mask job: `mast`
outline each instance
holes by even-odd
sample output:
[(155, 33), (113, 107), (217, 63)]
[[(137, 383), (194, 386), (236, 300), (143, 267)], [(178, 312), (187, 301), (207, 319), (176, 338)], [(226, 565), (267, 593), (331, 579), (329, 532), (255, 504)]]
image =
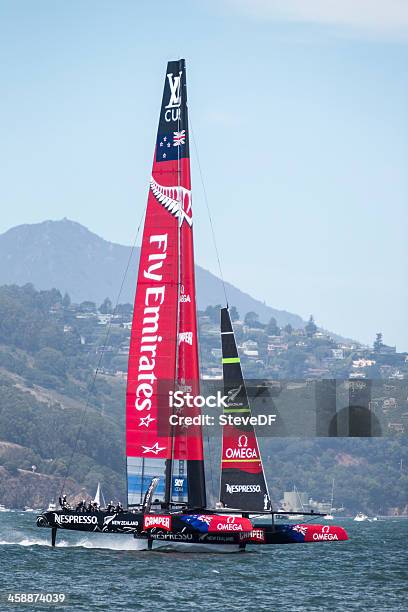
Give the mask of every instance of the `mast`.
[[(185, 61), (180, 59), (181, 85), (181, 113), (178, 118), (178, 132), (183, 137), (183, 146), (178, 147), (178, 178), (180, 202), (180, 209), (189, 214), (189, 219), (183, 216), (179, 217), (179, 244), (177, 331), (176, 366), (176, 383), (177, 389), (197, 395), (200, 391), (199, 378), (198, 339), (197, 325), (192, 212), (191, 179), (189, 153), (189, 134)], [(201, 426), (190, 426), (187, 430), (181, 427), (175, 427), (173, 433), (172, 484), (173, 502), (186, 501), (190, 507), (206, 507), (206, 499), (202, 431)], [(196, 408), (185, 408), (183, 414), (187, 416), (196, 416), (201, 412)], [(187, 196), (183, 190), (186, 186), (189, 191)]]
[[(179, 378), (179, 343), (178, 341), (180, 329), (180, 301), (181, 257), (180, 230), (181, 224), (179, 218), (178, 222), (177, 245), (177, 299), (176, 322), (175, 363), (176, 370), (175, 379), (175, 386), (178, 387), (177, 383)], [(171, 426), (171, 451), (170, 456), (166, 461), (166, 472), (165, 503), (168, 507), (172, 504), (174, 469), (174, 446), (175, 428)], [(182, 210), (181, 191), (180, 193), (181, 181), (181, 160), (180, 156), (181, 146), (177, 146), (177, 200), (179, 209)], [(179, 113), (177, 120), (177, 133), (181, 135), (181, 118)], [(184, 83), (185, 87), (185, 94), (183, 97), (183, 90), (180, 91), (180, 95), (186, 101), (186, 83)], [(179, 462), (179, 474), (182, 467), (182, 459)], [(183, 87), (183, 81), (181, 81), (181, 87)], [(184, 67), (184, 74), (185, 76), (185, 65)]]
[[(220, 499), (224, 506), (232, 508), (238, 508), (245, 511), (265, 511), (271, 509), (271, 505), (255, 431), (252, 425), (238, 425), (228, 424), (223, 426)], [(251, 416), (251, 411), (246, 390), (229, 312), (227, 308), (221, 308), (221, 317), (222, 362), (223, 366), (224, 393), (227, 397), (227, 408), (224, 408), (224, 415), (239, 416)]]
[(334, 494), (334, 477), (332, 480), (331, 501), (330, 511), (331, 513), (333, 512)]
[[(129, 355), (126, 418), (126, 444), (128, 483), (128, 505), (141, 505), (152, 478), (159, 477), (159, 482), (154, 495), (155, 499), (168, 506), (175, 496), (176, 501), (195, 505), (200, 500), (205, 502), (205, 487), (201, 428), (189, 429), (188, 435), (183, 431), (170, 427), (169, 391), (186, 383), (195, 393), (199, 382), (192, 218), (192, 213), (185, 62), (181, 60), (168, 62), (165, 80), (141, 250)], [(187, 475), (184, 469), (187, 462)]]

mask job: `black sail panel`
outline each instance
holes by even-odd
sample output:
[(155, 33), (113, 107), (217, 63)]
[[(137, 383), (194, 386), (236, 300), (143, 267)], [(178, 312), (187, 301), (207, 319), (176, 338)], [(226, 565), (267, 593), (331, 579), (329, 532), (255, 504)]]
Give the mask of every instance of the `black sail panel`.
[[(228, 421), (223, 427), (221, 470), (221, 483), (220, 500), (225, 507), (238, 508), (247, 511), (257, 511), (270, 510), (271, 506), (261, 458), (254, 428), (245, 418), (251, 417), (251, 412), (232, 325), (228, 309), (223, 307), (221, 314), (222, 361), (223, 367), (224, 393), (228, 398), (226, 402), (227, 406), (224, 410), (224, 419)], [(242, 418), (242, 422), (238, 423), (235, 417)]]

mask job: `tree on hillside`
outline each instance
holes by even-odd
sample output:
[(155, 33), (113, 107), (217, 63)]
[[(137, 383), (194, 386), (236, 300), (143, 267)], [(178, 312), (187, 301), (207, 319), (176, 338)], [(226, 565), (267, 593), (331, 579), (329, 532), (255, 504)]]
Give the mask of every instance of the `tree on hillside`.
[(131, 318), (133, 311), (133, 305), (129, 303), (125, 303), (123, 304), (119, 304), (116, 308), (116, 314), (123, 316), (127, 316)]
[(64, 309), (68, 309), (71, 304), (71, 299), (68, 293), (66, 291), (65, 293), (62, 300), (62, 305)]
[[(34, 302), (33, 306), (36, 306), (46, 314), (51, 308), (62, 304), (62, 296), (59, 290), (54, 288), (50, 290), (42, 290), (37, 293), (34, 289), (33, 299), (34, 297)], [(30, 290), (31, 293), (31, 287)]]
[(83, 312), (96, 312), (96, 306), (95, 302), (89, 301), (86, 300), (86, 301), (81, 302), (80, 306), (80, 310)]
[(293, 331), (293, 328), (291, 324), (289, 322), (284, 328), (285, 333), (289, 335), (291, 335)]
[(272, 316), (267, 325), (266, 330), (267, 334), (272, 336), (276, 336), (280, 335), (280, 328), (278, 327), (276, 319)]
[(112, 304), (112, 303), (109, 297), (106, 297), (102, 303), (99, 308), (99, 312), (102, 314), (111, 314), (113, 309)]
[(375, 352), (379, 352), (384, 345), (382, 339), (383, 341), (383, 334), (381, 333), (377, 333), (376, 335), (376, 339), (373, 344), (373, 347)]
[(220, 312), (221, 306), (222, 305), (218, 304), (215, 306), (210, 306), (212, 305), (207, 306), (206, 310), (205, 310), (204, 314), (209, 317), (212, 322), (219, 324), (220, 320)]
[(256, 312), (250, 311), (245, 316), (244, 323), (250, 327), (254, 327), (259, 325), (259, 316)]
[(65, 377), (66, 375), (66, 361), (61, 351), (51, 348), (43, 348), (36, 354), (35, 361), (35, 365), (41, 370), (48, 373), (53, 375)]
[(317, 327), (314, 321), (313, 315), (310, 315), (309, 321), (308, 322), (305, 327), (306, 332), (309, 337), (313, 336), (316, 332), (317, 331)]
[(232, 306), (229, 310), (231, 320), (234, 321), (240, 320), (239, 319), (239, 314), (237, 308), (234, 306)]
[(57, 350), (62, 350), (64, 343), (64, 335), (61, 324), (60, 325), (54, 321), (48, 321), (42, 325), (38, 332), (38, 336), (39, 348), (48, 347), (53, 348)]

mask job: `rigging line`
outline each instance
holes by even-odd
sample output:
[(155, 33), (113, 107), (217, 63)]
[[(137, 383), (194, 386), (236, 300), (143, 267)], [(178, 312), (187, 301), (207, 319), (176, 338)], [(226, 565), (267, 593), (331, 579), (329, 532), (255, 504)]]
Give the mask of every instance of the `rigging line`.
[[(74, 456), (76, 453), (83, 428), (86, 422), (86, 411), (89, 405), (91, 395), (94, 389), (97, 376), (100, 370), (106, 346), (110, 336), (113, 316), (112, 316), (109, 321), (104, 341), (97, 365), (92, 380), (90, 387), (88, 389), (85, 403), (83, 408), (74, 446), (72, 450), (63, 481), (60, 492), (60, 498), (62, 495), (65, 487), (66, 481), (69, 475)], [(112, 315), (116, 313), (127, 275), (133, 256), (136, 244), (145, 213), (145, 209), (140, 219), (136, 234), (133, 242), (121, 283), (117, 296), (115, 306)]]
[[(212, 449), (210, 440), (209, 432), (207, 428), (206, 439), (207, 444), (209, 459), (209, 466), (210, 474), (211, 490), (212, 496), (217, 500), (217, 495), (215, 491), (214, 481), (213, 474), (213, 467), (212, 463), (213, 459)], [(201, 380), (203, 373), (203, 359), (201, 347), (201, 335), (199, 323), (197, 320), (198, 345), (199, 361), (199, 380)]]
[[(179, 388), (180, 382), (180, 352), (179, 341), (180, 329), (181, 307), (181, 276), (182, 272), (181, 263), (181, 227), (182, 219), (181, 184), (181, 143), (177, 148), (177, 184), (178, 188), (177, 192), (178, 206), (177, 229), (177, 300), (176, 323), (175, 354), (175, 387)], [(175, 444), (175, 436), (177, 433), (173, 424), (170, 429), (171, 445), (171, 450), (169, 462), (169, 482), (166, 482), (165, 489), (165, 503), (171, 504), (173, 497), (174, 458)], [(177, 120), (177, 132), (181, 133), (181, 117), (179, 113)], [(180, 474), (180, 460), (178, 460), (178, 468)], [(181, 91), (181, 97), (185, 93)], [(183, 371), (184, 369), (184, 359), (183, 361)], [(181, 67), (179, 62), (179, 68)]]
[(217, 243), (210, 209), (206, 190), (202, 171), (198, 151), (198, 149), (192, 125), (192, 121), (190, 116), (191, 132), (197, 163), (205, 201), (207, 212), (209, 219), (214, 247), (217, 259), (220, 277), (222, 284), (227, 309), (229, 304), (227, 294), (226, 287), (222, 270), (218, 247), (217, 248)]

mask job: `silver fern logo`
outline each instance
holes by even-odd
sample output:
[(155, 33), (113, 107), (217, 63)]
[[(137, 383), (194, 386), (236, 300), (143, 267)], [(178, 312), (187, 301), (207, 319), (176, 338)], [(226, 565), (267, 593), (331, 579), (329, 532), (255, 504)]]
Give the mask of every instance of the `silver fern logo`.
[(156, 200), (174, 216), (179, 219), (180, 227), (185, 219), (190, 227), (192, 226), (191, 201), (191, 191), (181, 186), (162, 186), (151, 176), (150, 184), (150, 188), (156, 199)]

